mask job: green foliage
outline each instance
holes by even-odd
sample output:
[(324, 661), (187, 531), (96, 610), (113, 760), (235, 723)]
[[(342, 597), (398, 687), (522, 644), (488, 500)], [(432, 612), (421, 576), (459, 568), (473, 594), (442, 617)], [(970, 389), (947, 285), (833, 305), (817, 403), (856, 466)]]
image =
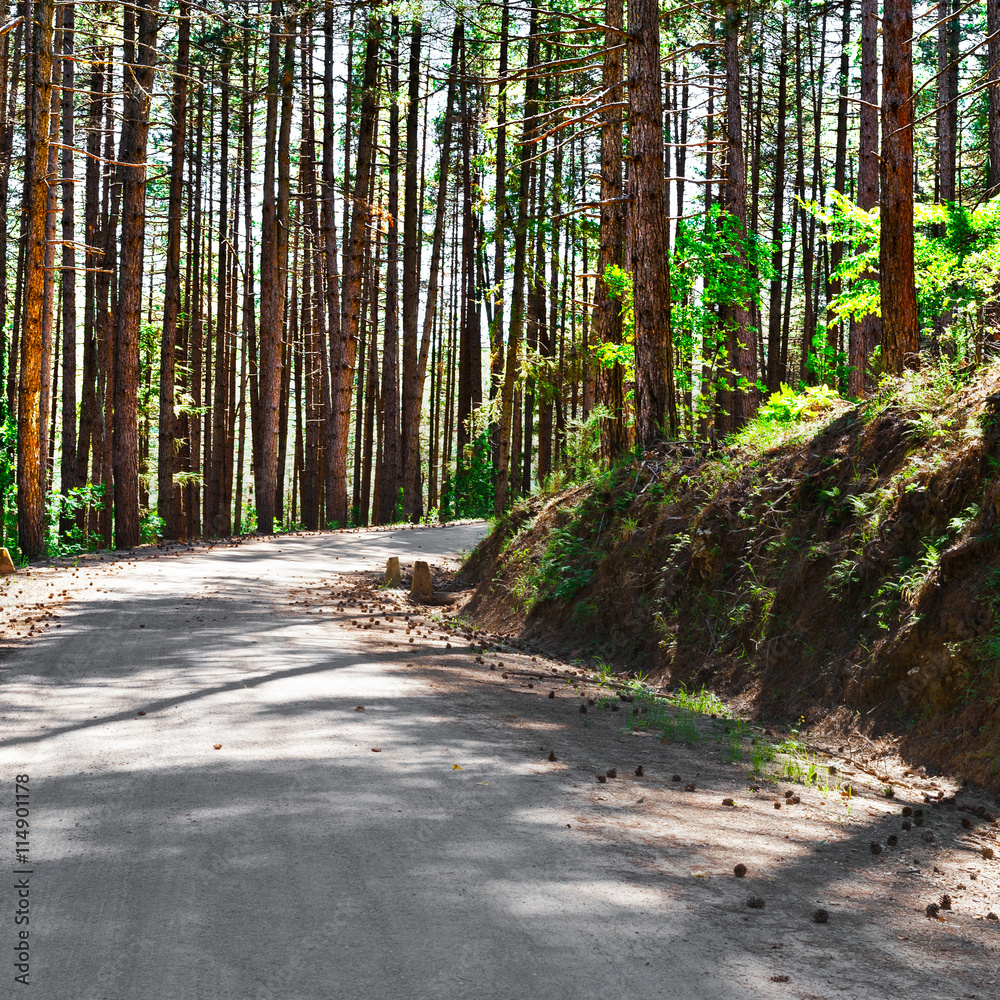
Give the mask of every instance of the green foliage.
[(757, 419), (762, 423), (790, 423), (813, 419), (828, 409), (840, 400), (838, 393), (827, 385), (807, 386), (797, 392), (786, 385), (782, 384), (778, 392), (773, 393), (759, 409)]
[[(915, 269), (919, 316), (922, 327), (927, 329), (942, 312), (950, 311), (956, 316), (959, 339), (965, 322), (974, 322), (979, 309), (1000, 295), (1000, 200), (994, 199), (973, 210), (962, 206), (918, 203), (914, 207)], [(834, 190), (830, 192), (831, 204), (824, 209), (813, 203), (805, 208), (826, 227), (826, 240), (844, 242), (848, 248), (836, 275), (843, 283), (843, 291), (833, 299), (830, 306), (840, 321), (856, 320), (868, 314), (881, 315), (879, 284), (879, 208), (866, 212)], [(955, 344), (958, 355), (964, 353), (965, 344), (960, 340)]]
[(7, 415), (0, 424), (0, 544), (14, 550), (16, 537), (15, 478), (16, 432), (13, 418)]
[(548, 544), (538, 569), (533, 573), (537, 596), (536, 600), (557, 599), (569, 599), (590, 582), (593, 574), (591, 550), (573, 531), (573, 524), (565, 528), (552, 530)]
[(617, 364), (622, 366), (624, 381), (633, 381), (635, 376), (633, 286), (633, 277), (631, 273), (613, 265), (605, 271), (603, 278), (609, 297), (619, 301), (623, 320), (622, 344), (598, 343), (590, 346), (596, 361), (601, 367), (610, 368)]
[(486, 518), (492, 515), (495, 492), (489, 434), (488, 429), (482, 429), (471, 445), (467, 446), (463, 461), (457, 464), (455, 471), (446, 476), (442, 489), (439, 513), (441, 523), (456, 519), (473, 518)]
[(161, 536), (163, 530), (165, 526), (165, 521), (159, 516), (155, 510), (148, 510), (143, 513), (140, 528), (142, 542), (147, 544), (157, 542)]

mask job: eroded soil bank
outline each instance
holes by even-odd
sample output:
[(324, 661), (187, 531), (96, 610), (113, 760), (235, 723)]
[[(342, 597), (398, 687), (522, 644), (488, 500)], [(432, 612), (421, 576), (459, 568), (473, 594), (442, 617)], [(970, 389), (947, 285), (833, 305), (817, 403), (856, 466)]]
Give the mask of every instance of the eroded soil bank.
[(804, 716), (805, 732), (890, 737), (903, 757), (1000, 791), (1000, 475), (1000, 369), (996, 365), (977, 374), (935, 369), (918, 374), (863, 407), (834, 402), (789, 422), (758, 423), (720, 450), (685, 443), (664, 445), (587, 484), (522, 502), (473, 553), (465, 573), (477, 589), (468, 611), (472, 623), (557, 648), (584, 661), (646, 674), (662, 690), (708, 687), (728, 697), (748, 719), (789, 724)]

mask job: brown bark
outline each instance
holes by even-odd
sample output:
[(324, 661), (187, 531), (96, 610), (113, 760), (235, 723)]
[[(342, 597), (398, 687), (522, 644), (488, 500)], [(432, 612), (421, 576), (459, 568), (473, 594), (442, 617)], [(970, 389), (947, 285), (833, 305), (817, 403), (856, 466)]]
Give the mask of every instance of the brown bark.
[[(259, 441), (255, 442), (255, 496), (258, 533), (273, 534), (275, 518), (283, 516), (278, 496), (278, 458), (279, 402), (282, 379), (281, 348), (285, 317), (286, 280), (288, 247), (288, 136), (290, 131), (291, 57), (291, 31), (288, 23), (282, 24), (282, 5), (280, 0), (273, 0), (271, 7), (271, 25), (269, 41), (261, 253), (261, 310), (259, 345), (258, 433)], [(278, 125), (278, 86), (283, 90), (280, 135)], [(279, 64), (282, 33), (288, 33), (284, 61)], [(275, 186), (275, 155), (280, 159), (277, 192)]]
[(988, 59), (989, 65), (988, 76), (990, 83), (988, 89), (988, 141), (989, 163), (989, 196), (995, 196), (1000, 190), (1000, 0), (986, 0), (988, 42)]
[[(839, 91), (834, 178), (834, 190), (846, 196), (846, 178), (848, 111), (848, 80), (850, 65), (850, 23), (852, 0), (844, 0), (842, 22), (841, 55), (839, 78)], [(843, 259), (845, 246), (842, 241), (834, 241), (830, 246), (830, 264), (831, 276), (827, 286), (827, 302), (842, 292), (842, 282), (835, 274)], [(836, 348), (839, 324), (833, 311), (827, 311), (827, 339), (830, 346)]]
[(380, 419), (382, 429), (379, 456), (380, 462), (375, 503), (374, 524), (390, 524), (394, 518), (401, 478), (399, 391), (398, 237), (399, 207), (399, 117), (398, 102), (399, 80), (399, 18), (393, 16), (390, 49), (390, 84), (388, 175), (388, 228), (386, 234), (385, 308)]
[[(861, 77), (859, 121), (859, 151), (857, 189), (857, 203), (862, 209), (869, 210), (879, 204), (879, 111), (876, 106), (878, 82), (877, 35), (878, 31), (877, 0), (862, 0), (861, 21)], [(851, 324), (849, 344), (849, 362), (851, 366), (849, 381), (849, 393), (855, 397), (861, 397), (873, 388), (868, 370), (871, 357), (881, 334), (881, 318), (875, 315), (869, 315)]]
[[(621, 345), (622, 341), (622, 302), (610, 296), (603, 277), (611, 267), (624, 268), (625, 207), (622, 199), (622, 114), (620, 108), (608, 107), (603, 114), (600, 174), (600, 244), (597, 279), (594, 297), (594, 319), (597, 337), (601, 344)], [(624, 383), (622, 366), (617, 363), (610, 366), (600, 365), (597, 374), (596, 395), (597, 403), (607, 408), (611, 414), (601, 422), (601, 456), (607, 462), (613, 462), (627, 450), (628, 439), (624, 410)], [(604, 53), (602, 83), (609, 104), (622, 102), (623, 57), (621, 49)], [(610, 29), (605, 34), (605, 47), (610, 50), (620, 44), (623, 15), (623, 0), (606, 0), (604, 19)]]
[(122, 224), (117, 319), (114, 348), (115, 372), (113, 438), (113, 467), (115, 486), (115, 543), (117, 548), (132, 548), (140, 543), (138, 422), (139, 330), (141, 319), (145, 218), (146, 154), (152, 86), (156, 56), (159, 0), (136, 0), (137, 42), (133, 48), (129, 38), (129, 26), (134, 16), (131, 8), (125, 7), (125, 107), (121, 138)]
[[(63, 6), (62, 39), (62, 141), (64, 148), (62, 155), (62, 207), (61, 234), (63, 242), (62, 255), (62, 336), (63, 340), (61, 465), (60, 474), (62, 496), (68, 496), (69, 490), (83, 485), (77, 454), (76, 277), (74, 160), (72, 148), (75, 144), (74, 111), (75, 63), (74, 53), (75, 33), (75, 6), (71, 3)], [(60, 527), (62, 532), (67, 532), (75, 521), (64, 513)]]
[(460, 103), (462, 123), (461, 163), (462, 167), (463, 218), (462, 235), (462, 272), (463, 278), (460, 340), (457, 424), (457, 461), (460, 466), (464, 464), (466, 447), (470, 442), (469, 422), (472, 415), (474, 399), (474, 380), (481, 363), (480, 309), (476, 294), (475, 265), (475, 250), (476, 228), (474, 214), (471, 163), (473, 141), (471, 114), (470, 86), (464, 26), (461, 21), (455, 30), (459, 32), (460, 58)]
[[(725, 191), (725, 211), (738, 220), (738, 235), (745, 239), (747, 219), (747, 197), (740, 96), (739, 64), (740, 17), (736, 3), (727, 3), (725, 10), (725, 33), (728, 143), (727, 148), (727, 181)], [(750, 328), (749, 302), (735, 302), (723, 309), (723, 320), (729, 331), (729, 358), (734, 377), (730, 400), (730, 430), (738, 430), (752, 418), (757, 409), (758, 397), (756, 386), (757, 371), (756, 340)], [(745, 271), (749, 265), (742, 250), (738, 254), (739, 265)]]
[(898, 375), (904, 367), (917, 367), (919, 363), (919, 343), (914, 265), (913, 201), (913, 131), (912, 0), (885, 0), (883, 21), (882, 145), (880, 178), (881, 192), (880, 284), (882, 317), (882, 370)]
[(420, 56), (422, 41), (422, 26), (420, 21), (413, 21), (408, 70), (408, 103), (406, 123), (403, 240), (402, 330), (403, 338), (402, 361), (403, 382), (401, 408), (401, 448), (404, 518), (417, 521), (422, 513), (420, 474), (419, 438), (422, 382), (418, 382), (418, 322), (421, 250), (418, 233), (418, 214), (417, 139), (420, 87)]
[(952, 90), (953, 77), (950, 64), (957, 56), (958, 18), (949, 19), (949, 0), (940, 0), (935, 14), (938, 19), (937, 42), (937, 57), (938, 63), (937, 86), (938, 195), (938, 201), (947, 205), (956, 201), (957, 91)]
[(167, 238), (162, 333), (160, 355), (158, 464), (158, 513), (164, 523), (163, 534), (166, 539), (180, 538), (183, 532), (179, 517), (180, 497), (173, 478), (178, 470), (176, 451), (177, 431), (174, 407), (177, 321), (180, 309), (181, 276), (180, 269), (181, 224), (183, 208), (183, 176), (186, 139), (187, 91), (190, 45), (190, 0), (181, 0), (178, 13), (179, 19), (178, 51), (172, 99), (171, 170), (167, 214)]
[(515, 425), (514, 414), (515, 383), (518, 369), (518, 357), (524, 322), (524, 288), (526, 269), (529, 189), (532, 170), (531, 160), (534, 151), (531, 139), (537, 127), (534, 119), (538, 112), (538, 78), (534, 68), (539, 61), (538, 18), (537, 8), (532, 7), (528, 41), (518, 198), (518, 211), (514, 234), (514, 254), (509, 327), (503, 384), (501, 392), (501, 415), (494, 509), (497, 516), (502, 515), (507, 508), (510, 483), (517, 478), (511, 475), (511, 468), (515, 461), (515, 444), (512, 440), (512, 429)]
[(330, 500), (330, 517), (346, 527), (348, 519), (347, 489), (346, 484), (348, 434), (359, 325), (361, 318), (361, 296), (365, 235), (371, 213), (368, 190), (372, 167), (377, 98), (378, 46), (382, 25), (376, 16), (371, 16), (368, 23), (361, 111), (349, 245), (343, 285), (344, 317), (336, 359), (337, 365), (333, 378), (334, 456), (334, 492)]
[(781, 380), (781, 307), (783, 244), (783, 215), (785, 192), (787, 81), (787, 17), (783, 17), (780, 58), (778, 69), (777, 126), (775, 145), (775, 173), (774, 177), (772, 239), (773, 246), (772, 265), (774, 272), (770, 285), (768, 328), (766, 384), (770, 392), (778, 391)]
[(21, 334), (18, 392), (18, 434), (17, 473), (18, 544), (22, 555), (30, 560), (43, 557), (45, 549), (44, 499), (45, 471), (41, 462), (41, 437), (44, 432), (39, 408), (41, 392), (45, 241), (47, 198), (46, 172), (48, 168), (53, 54), (53, 3), (49, 0), (35, 0), (29, 21), (33, 21), (30, 86), (31, 114), (27, 138), (24, 193), (26, 247), (24, 270), (24, 307)]
[(648, 448), (666, 434), (675, 435), (677, 426), (670, 345), (668, 341), (669, 317), (668, 284), (668, 224), (664, 207), (665, 196), (659, 16), (657, 0), (635, 0), (629, 6), (628, 63), (630, 82), (629, 94), (631, 171), (630, 181), (631, 269), (633, 277), (633, 304), (635, 324), (635, 386), (637, 443)]

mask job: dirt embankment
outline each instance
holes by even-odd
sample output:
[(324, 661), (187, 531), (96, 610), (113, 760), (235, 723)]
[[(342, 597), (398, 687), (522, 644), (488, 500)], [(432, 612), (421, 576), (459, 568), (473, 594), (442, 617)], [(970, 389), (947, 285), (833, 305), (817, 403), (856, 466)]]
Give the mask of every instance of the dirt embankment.
[(807, 728), (899, 735), (903, 754), (1000, 789), (1000, 366), (975, 375), (934, 370), (915, 375), (889, 395), (857, 407), (838, 403), (808, 422), (754, 425), (728, 446), (713, 453), (688, 444), (668, 444), (585, 485), (525, 501), (497, 526), (470, 557), (465, 572), (478, 586), (467, 613), (473, 622), (587, 659), (649, 674), (663, 685), (709, 686), (735, 700), (748, 715), (767, 721), (804, 717)]

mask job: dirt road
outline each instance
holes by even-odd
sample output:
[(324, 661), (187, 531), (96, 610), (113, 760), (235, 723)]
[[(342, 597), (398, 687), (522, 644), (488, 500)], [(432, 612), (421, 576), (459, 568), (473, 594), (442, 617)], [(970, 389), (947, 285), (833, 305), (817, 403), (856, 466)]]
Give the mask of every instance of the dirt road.
[[(852, 772), (855, 793), (749, 781), (745, 767), (721, 759), (711, 719), (691, 747), (623, 726), (630, 710), (574, 668), (476, 638), (449, 624), (450, 607), (416, 607), (371, 585), (388, 555), (426, 559), (443, 572), (483, 533), (482, 524), (443, 528), (289, 536), (237, 545), (158, 551), (130, 562), (99, 562), (17, 578), (3, 590), (6, 646), (0, 656), (0, 767), (5, 907), (24, 910), (16, 880), (28, 880), (30, 996), (44, 1000), (413, 1000), (658, 998), (662, 999), (1000, 997), (1000, 935), (997, 861), (982, 858), (997, 829), (971, 813), (923, 800), (960, 791), (941, 779), (901, 774), (891, 801), (861, 769)], [(3, 996), (17, 996), (16, 925), (8, 918), (0, 969)], [(22, 863), (14, 855), (15, 797), (31, 819)], [(902, 807), (925, 809), (922, 825), (902, 830)], [(953, 906), (929, 918), (924, 909), (945, 893)]]

